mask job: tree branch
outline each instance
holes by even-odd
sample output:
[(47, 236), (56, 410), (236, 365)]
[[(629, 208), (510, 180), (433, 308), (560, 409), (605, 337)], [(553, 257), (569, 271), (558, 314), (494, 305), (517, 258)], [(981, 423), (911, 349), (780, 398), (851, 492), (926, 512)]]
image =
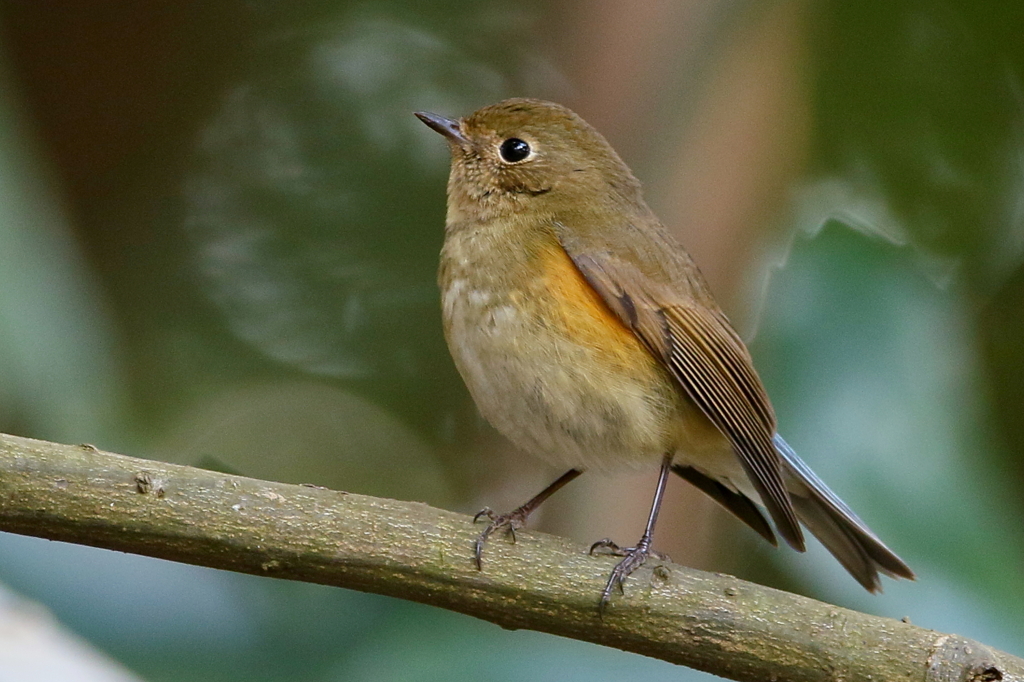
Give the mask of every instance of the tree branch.
[(420, 504), (252, 479), (100, 452), (91, 446), (68, 446), (0, 434), (0, 530), (88, 545), (239, 572), (332, 585), (418, 601), (478, 617), (510, 629), (528, 628), (623, 649), (740, 680), (930, 680), (953, 681), (1024, 680), (1024, 661), (973, 641), (841, 608), (724, 576), (652, 561), (629, 578), (625, 595), (614, 598), (602, 621), (597, 615), (597, 598), (616, 558), (588, 556), (584, 548), (562, 538), (520, 531), (516, 545), (497, 540), (488, 545), (483, 572), (476, 571), (470, 554), (478, 530), (469, 517)]

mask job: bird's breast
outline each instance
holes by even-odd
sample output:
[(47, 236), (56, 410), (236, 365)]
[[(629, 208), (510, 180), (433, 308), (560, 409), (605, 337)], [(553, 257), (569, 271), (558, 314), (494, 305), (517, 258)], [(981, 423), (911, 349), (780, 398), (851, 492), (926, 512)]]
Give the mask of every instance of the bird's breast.
[(456, 364), (483, 415), (506, 436), (526, 451), (563, 466), (587, 468), (612, 468), (657, 461), (671, 446), (682, 399), (668, 374), (590, 286), (554, 238), (516, 244), (480, 231), (449, 235), (443, 251), (440, 280), (446, 337)]

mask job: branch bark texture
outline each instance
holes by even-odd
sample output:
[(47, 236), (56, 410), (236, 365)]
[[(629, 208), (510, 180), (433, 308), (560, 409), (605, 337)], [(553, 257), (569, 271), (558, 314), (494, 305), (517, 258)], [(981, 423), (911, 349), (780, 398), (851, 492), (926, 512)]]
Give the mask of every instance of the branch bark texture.
[(0, 530), (246, 573), (332, 585), (408, 599), (472, 615), (511, 629), (527, 628), (623, 649), (739, 680), (872, 680), (981, 682), (1024, 679), (1024, 661), (971, 640), (849, 610), (739, 580), (651, 560), (628, 580), (625, 595), (616, 595), (602, 619), (597, 616), (597, 598), (616, 558), (589, 556), (584, 548), (561, 538), (521, 530), (515, 545), (497, 539), (488, 545), (483, 572), (477, 571), (472, 561), (472, 544), (479, 530), (470, 517), (412, 502), (402, 502), (310, 487), (270, 482), (106, 453), (89, 446), (62, 445), (0, 434)]

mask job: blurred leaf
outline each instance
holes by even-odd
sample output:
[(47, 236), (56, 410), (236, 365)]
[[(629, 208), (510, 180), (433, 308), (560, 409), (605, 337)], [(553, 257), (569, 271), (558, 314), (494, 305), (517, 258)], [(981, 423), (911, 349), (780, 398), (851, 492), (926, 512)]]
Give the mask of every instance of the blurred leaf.
[(819, 124), (819, 165), (825, 170), (876, 182), (918, 246), (940, 256), (961, 258), (969, 284), (990, 291), (1024, 258), (1024, 214), (1021, 191), (1024, 175), (1024, 97), (1020, 79), (1024, 68), (1024, 47), (1019, 38), (1024, 21), (1024, 6), (1014, 2), (986, 3), (984, 12), (945, 0), (910, 0), (902, 2), (825, 3), (817, 6), (813, 31)]

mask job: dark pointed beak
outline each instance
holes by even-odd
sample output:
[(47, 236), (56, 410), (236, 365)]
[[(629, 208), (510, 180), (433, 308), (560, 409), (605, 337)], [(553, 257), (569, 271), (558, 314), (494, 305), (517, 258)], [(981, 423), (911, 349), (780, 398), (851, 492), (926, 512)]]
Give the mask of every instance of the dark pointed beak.
[(449, 140), (458, 144), (463, 144), (469, 142), (462, 133), (459, 126), (459, 121), (451, 119), (435, 114), (427, 112), (415, 112), (415, 115), (425, 124)]

